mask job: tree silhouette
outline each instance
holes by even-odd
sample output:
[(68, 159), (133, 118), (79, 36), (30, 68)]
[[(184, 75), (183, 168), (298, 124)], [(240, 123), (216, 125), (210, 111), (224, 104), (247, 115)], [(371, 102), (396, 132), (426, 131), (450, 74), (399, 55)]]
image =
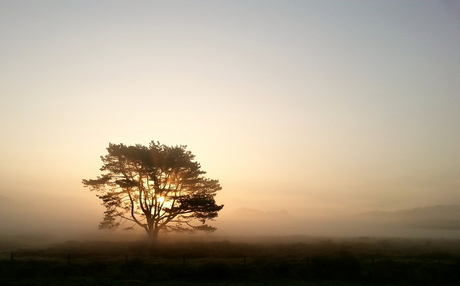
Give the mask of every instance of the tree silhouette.
[[(101, 169), (104, 173), (93, 180), (83, 180), (84, 186), (96, 192), (106, 209), (103, 220), (99, 225), (99, 229), (115, 229), (121, 226), (125, 229), (131, 229), (137, 225), (143, 228), (148, 234), (152, 244), (156, 244), (159, 231), (193, 232), (197, 230), (211, 232), (217, 229), (205, 223), (216, 218), (223, 205), (217, 205), (214, 199), (217, 191), (222, 190), (218, 180), (211, 180), (203, 176), (206, 172), (202, 171), (199, 163), (194, 160), (195, 155), (186, 150), (186, 146), (168, 146), (152, 141), (148, 147), (137, 144), (133, 146), (109, 143), (108, 154), (101, 157), (103, 164)], [(130, 223), (129, 227), (124, 225)]]

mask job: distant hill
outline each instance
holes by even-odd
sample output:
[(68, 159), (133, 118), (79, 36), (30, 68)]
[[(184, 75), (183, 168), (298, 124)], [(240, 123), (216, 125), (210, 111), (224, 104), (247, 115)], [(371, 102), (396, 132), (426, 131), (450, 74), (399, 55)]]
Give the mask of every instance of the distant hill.
[(66, 236), (64, 235), (79, 233), (83, 230), (92, 230), (97, 231), (97, 218), (88, 217), (83, 214), (58, 211), (54, 210), (48, 210), (42, 206), (36, 206), (30, 202), (14, 200), (6, 196), (0, 195), (0, 227), (0, 235), (13, 235), (26, 234), (41, 235), (46, 234), (59, 235)]
[(336, 236), (383, 236), (406, 237), (431, 237), (460, 238), (460, 205), (440, 205), (436, 206), (402, 210), (391, 212), (375, 211), (345, 216), (311, 217), (301, 217), (295, 216), (286, 211), (264, 211), (246, 208), (240, 208), (221, 217), (213, 223), (218, 229), (218, 233), (223, 234), (250, 235), (313, 235)]
[(5, 210), (9, 210), (18, 208), (18, 205), (13, 199), (0, 195), (0, 211)]
[(298, 226), (295, 222), (298, 218), (294, 217), (288, 212), (284, 210), (278, 211), (264, 211), (247, 208), (240, 208), (219, 217), (216, 221), (211, 223), (212, 225), (217, 227), (219, 234), (244, 236), (261, 235), (278, 235), (288, 233), (295, 233)]
[(8, 212), (9, 213), (13, 212), (13, 213), (17, 212), (24, 213), (30, 213), (37, 209), (32, 203), (28, 202), (19, 202), (8, 197), (1, 195), (0, 196), (0, 213)]
[(378, 211), (363, 213), (353, 216), (353, 220), (356, 220), (366, 222), (372, 222), (383, 225), (401, 228), (428, 229), (445, 229), (460, 230), (460, 205), (437, 205), (439, 206), (414, 208), (409, 210), (401, 210), (393, 212), (386, 212)]

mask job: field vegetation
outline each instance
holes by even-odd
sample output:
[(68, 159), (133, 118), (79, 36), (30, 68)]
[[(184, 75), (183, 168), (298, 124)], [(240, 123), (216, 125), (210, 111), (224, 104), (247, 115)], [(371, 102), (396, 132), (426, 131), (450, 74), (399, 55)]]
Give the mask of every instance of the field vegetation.
[(27, 285), (27, 281), (34, 281), (34, 285), (46, 284), (51, 285), (125, 285), (140, 284), (169, 285), (282, 285), (288, 282), (292, 285), (351, 285), (373, 284), (386, 285), (432, 285), (436, 284), (457, 285), (460, 281), (460, 240), (377, 238), (364, 237), (356, 238), (335, 238), (293, 236), (289, 237), (266, 237), (239, 239), (233, 238), (217, 240), (201, 239), (194, 241), (175, 240), (161, 243), (157, 248), (148, 250), (148, 242), (70, 241), (40, 248), (20, 248), (13, 251), (2, 251), (0, 258), (0, 285)]

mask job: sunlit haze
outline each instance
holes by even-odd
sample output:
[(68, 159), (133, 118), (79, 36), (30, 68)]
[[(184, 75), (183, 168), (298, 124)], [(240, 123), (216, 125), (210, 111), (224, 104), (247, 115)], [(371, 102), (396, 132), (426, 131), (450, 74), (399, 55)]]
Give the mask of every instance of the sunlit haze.
[[(222, 187), (216, 197), (217, 203), (226, 205), (214, 224), (222, 234), (242, 233), (232, 222), (260, 217), (265, 221), (272, 216), (280, 228), (261, 224), (251, 230), (256, 234), (310, 234), (308, 227), (296, 230), (295, 226), (316, 218), (327, 218), (328, 224), (311, 223), (316, 235), (332, 234), (327, 225), (347, 233), (346, 225), (334, 222), (334, 218), (378, 211), (384, 212), (460, 204), (460, 5), (453, 1), (381, 1), (0, 1), (0, 151), (0, 195), (4, 200), (2, 212), (15, 216), (29, 211), (43, 214), (41, 232), (52, 232), (60, 227), (96, 230), (104, 210), (95, 194), (82, 186), (82, 179), (97, 178), (109, 142), (148, 145), (151, 139), (167, 145), (187, 145), (209, 178), (218, 179)], [(22, 212), (11, 212), (13, 201)], [(10, 224), (8, 230), (28, 227)], [(459, 238), (460, 223), (454, 227)]]

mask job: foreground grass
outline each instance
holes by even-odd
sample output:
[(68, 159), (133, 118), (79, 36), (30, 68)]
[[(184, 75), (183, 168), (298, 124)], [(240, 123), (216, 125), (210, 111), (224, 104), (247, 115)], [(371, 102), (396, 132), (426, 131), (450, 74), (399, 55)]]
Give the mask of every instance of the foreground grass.
[[(52, 286), (79, 286), (84, 285), (93, 286), (128, 286), (137, 285), (172, 286), (208, 286), (212, 285), (219, 286), (284, 286), (288, 285), (297, 286), (353, 286), (358, 284), (353, 283), (335, 282), (317, 282), (295, 281), (283, 281), (261, 282), (219, 282), (217, 281), (201, 282), (171, 281), (167, 282), (162, 281), (158, 282), (151, 282), (140, 280), (119, 280), (109, 279), (79, 278), (70, 278), (66, 279), (18, 279), (0, 280), (1, 285), (6, 286), (28, 286), (30, 285), (43, 286), (47, 285)], [(386, 285), (379, 284), (379, 286), (384, 286)]]
[(295, 242), (232, 243), (228, 241), (210, 242), (180, 242), (163, 244), (153, 252), (146, 251), (146, 245), (142, 243), (76, 242), (69, 242), (42, 249), (17, 249), (11, 258), (11, 253), (4, 253), (0, 258), (0, 285), (195, 285), (310, 285), (314, 286), (329, 285), (438, 285), (460, 285), (460, 241), (446, 240), (411, 240), (359, 238), (352, 240), (336, 240), (320, 238)]

